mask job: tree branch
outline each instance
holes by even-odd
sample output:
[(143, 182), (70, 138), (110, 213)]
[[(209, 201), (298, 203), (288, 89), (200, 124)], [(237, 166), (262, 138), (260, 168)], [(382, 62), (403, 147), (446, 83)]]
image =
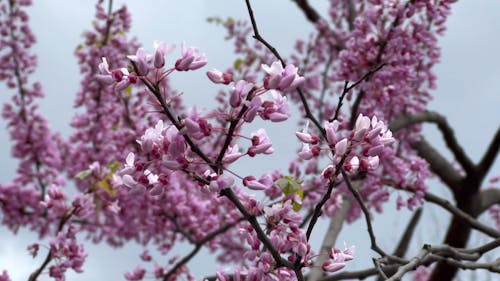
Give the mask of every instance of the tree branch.
[(494, 162), (494, 161), (500, 150), (500, 127), (497, 131), (484, 155), (480, 161), (477, 166), (477, 170), (478, 178), (479, 182), (483, 182), (482, 181), (488, 172)]
[(291, 0), (296, 3), (299, 8), (304, 14), (309, 21), (313, 23), (317, 23), (321, 18), (321, 17), (315, 9), (311, 6), (310, 5), (307, 0)]
[(471, 216), (458, 208), (452, 204), (448, 201), (428, 192), (424, 192), (424, 198), (425, 200), (436, 204), (442, 207), (447, 210), (455, 216), (461, 219), (475, 229), (486, 234), (491, 237), (496, 238), (500, 237), (500, 232), (488, 226), (481, 223)]
[(387, 256), (387, 255), (377, 244), (376, 239), (371, 222), (371, 217), (369, 212), (362, 199), (360, 194), (359, 193), (352, 185), (350, 181), (346, 172), (342, 169), (341, 171), (343, 178), (346, 183), (347, 186), (350, 191), (354, 196), (360, 207), (364, 215), (366, 224), (367, 224), (367, 228), (369, 235), (371, 243), (371, 249), (378, 253), (379, 255), (383, 257)]
[(496, 204), (500, 204), (500, 189), (486, 189), (482, 191), (481, 191), (476, 199), (478, 201), (473, 210), (473, 215), (477, 217), (490, 207)]
[(283, 259), (268, 237), (262, 229), (255, 216), (251, 215), (242, 204), (235, 194), (230, 188), (226, 188), (221, 191), (220, 194), (228, 198), (236, 207), (243, 215), (247, 221), (251, 224), (257, 235), (259, 239), (264, 245), (274, 258), (276, 263), (276, 267), (280, 267), (285, 266), (292, 269), (295, 268), (293, 264), (287, 260)]
[[(335, 274), (324, 278), (319, 280), (320, 281), (329, 281), (348, 280), (357, 279), (361, 280), (371, 276), (377, 275), (379, 274), (379, 270), (374, 267), (375, 268), (370, 268), (362, 270), (356, 271), (346, 271)], [(385, 266), (381, 266), (381, 270), (387, 275), (395, 274), (393, 273), (398, 269), (398, 265), (389, 265)]]
[(459, 174), (444, 157), (427, 142), (422, 136), (419, 141), (412, 143), (412, 147), (417, 150), (418, 155), (426, 160), (429, 164), (431, 169), (449, 188), (455, 195), (458, 192), (462, 178)]
[(429, 111), (425, 111), (412, 115), (403, 115), (399, 117), (394, 121), (390, 124), (390, 128), (393, 132), (413, 124), (428, 122), (433, 123), (437, 125), (442, 134), (446, 144), (453, 154), (457, 161), (462, 167), (466, 171), (467, 175), (474, 177), (476, 174), (476, 170), (475, 166), (472, 161), (471, 161), (457, 141), (453, 130), (447, 121), (445, 117), (436, 112)]
[(163, 277), (164, 281), (170, 280), (170, 277), (182, 266), (189, 262), (201, 249), (203, 245), (213, 239), (217, 236), (225, 232), (243, 220), (243, 218), (241, 218), (236, 221), (232, 223), (227, 224), (212, 232), (208, 234), (202, 239), (196, 242), (193, 250), (183, 258), (176, 263)]
[(403, 257), (405, 255), (412, 237), (414, 233), (414, 231), (421, 217), (422, 211), (421, 207), (414, 212), (414, 213), (409, 223), (408, 224), (404, 233), (400, 240), (400, 241), (396, 249), (393, 254), (394, 256)]

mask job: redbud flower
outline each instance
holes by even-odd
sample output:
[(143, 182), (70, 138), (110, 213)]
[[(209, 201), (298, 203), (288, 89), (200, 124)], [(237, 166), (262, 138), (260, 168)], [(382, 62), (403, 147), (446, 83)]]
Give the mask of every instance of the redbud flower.
[(348, 146), (348, 142), (347, 138), (343, 138), (343, 139), (336, 143), (335, 148), (335, 155), (339, 157), (341, 157), (346, 153)]
[(232, 90), (229, 101), (231, 106), (235, 108), (241, 105), (242, 101), (242, 100), (246, 99), (248, 94), (252, 89), (254, 86), (254, 84), (246, 81), (244, 80), (239, 80), (235, 85)]
[(155, 68), (160, 69), (164, 67), (165, 63), (165, 56), (171, 52), (175, 49), (175, 45), (170, 45), (163, 42), (157, 41), (155, 41), (154, 44), (155, 52), (153, 58), (153, 64)]
[(298, 75), (297, 72), (298, 69), (293, 65), (287, 65), (284, 70), (279, 61), (275, 61), (269, 66), (265, 64), (260, 65), (267, 74), (264, 80), (264, 87), (267, 89), (277, 89), (282, 91), (295, 88), (303, 82), (304, 78)]
[(206, 72), (207, 77), (214, 83), (217, 84), (223, 84), (227, 85), (232, 82), (232, 74), (228, 72), (222, 72), (216, 69), (212, 69), (212, 70)]
[(141, 253), (140, 257), (142, 260), (147, 262), (152, 260), (152, 258), (148, 250), (146, 249)]
[(298, 155), (301, 159), (305, 160), (309, 160), (313, 158), (314, 156), (313, 152), (311, 149), (310, 145), (307, 143), (303, 143), (302, 148), (299, 152)]
[(262, 128), (251, 134), (252, 138), (252, 146), (248, 149), (247, 154), (252, 157), (256, 155), (261, 153), (266, 154), (270, 154), (274, 152), (274, 150), (272, 147), (272, 143), (267, 134), (265, 130)]
[(187, 49), (185, 48), (185, 44), (183, 44), (182, 47), (182, 57), (176, 61), (175, 65), (175, 69), (179, 71), (183, 71), (194, 70), (198, 69), (204, 66), (207, 62), (204, 54), (200, 55), (198, 53), (198, 49), (192, 47)]
[(228, 175), (224, 174), (223, 174), (219, 176), (214, 180), (210, 182), (209, 189), (212, 192), (219, 192), (223, 189), (232, 187), (234, 183), (234, 178)]
[(38, 253), (39, 248), (39, 244), (37, 243), (36, 243), (29, 245), (27, 248), (27, 249), (30, 253), (33, 256), (31, 257), (36, 257)]
[(316, 144), (319, 142), (319, 138), (314, 134), (312, 134), (308, 133), (309, 124), (309, 120), (307, 120), (304, 129), (303, 128), (302, 132), (297, 132), (295, 133), (298, 138), (303, 142), (305, 143)]
[[(104, 57), (102, 57), (102, 61), (99, 65), (99, 74), (96, 75), (96, 79), (100, 82), (107, 85), (114, 83), (116, 81), (114, 77), (112, 75), (111, 71), (109, 70), (109, 66), (106, 58)], [(120, 79), (121, 81), (121, 76)]]
[(356, 173), (359, 168), (360, 164), (359, 158), (356, 156), (354, 156), (348, 161), (344, 164), (344, 168), (347, 173)]
[(324, 126), (327, 138), (328, 143), (333, 146), (333, 145), (337, 143), (337, 138), (338, 140), (337, 134), (339, 127), (340, 123), (336, 120), (335, 120), (331, 122), (326, 121), (324, 122)]
[(338, 271), (345, 267), (345, 263), (343, 262), (337, 262), (330, 260), (326, 260), (321, 267), (322, 270), (326, 272), (333, 272)]
[(232, 146), (229, 146), (223, 158), (222, 162), (228, 164), (226, 163), (231, 163), (235, 161), (243, 155), (243, 154), (239, 152), (239, 149), (237, 144), (236, 144)]
[(248, 176), (243, 179), (243, 185), (248, 187), (249, 189), (256, 190), (264, 190), (268, 188), (269, 187), (259, 181), (256, 180), (255, 177), (251, 176)]
[(263, 120), (270, 120), (273, 122), (279, 122), (287, 120), (290, 116), (290, 112), (288, 104), (286, 98), (280, 93), (276, 91), (270, 91), (272, 100), (267, 100), (262, 103), (262, 108), (259, 114)]
[(139, 266), (138, 266), (132, 271), (126, 272), (125, 274), (125, 278), (130, 281), (136, 281), (141, 280), (143, 279), (146, 272), (147, 271)]
[(136, 53), (136, 55), (131, 55), (127, 56), (131, 61), (135, 62), (137, 69), (137, 74), (140, 76), (146, 76), (149, 71), (149, 63), (151, 60), (151, 55), (146, 52), (143, 48), (139, 48)]
[(126, 163), (124, 164), (124, 168), (119, 172), (122, 174), (129, 174), (135, 171), (135, 165), (134, 163), (135, 159), (135, 155), (133, 152), (129, 152), (126, 158)]
[(359, 114), (358, 118), (357, 118), (353, 132), (354, 133), (352, 139), (356, 141), (360, 141), (364, 136), (367, 132), (370, 126), (370, 119), (362, 114)]
[(361, 169), (365, 170), (366, 171), (370, 170), (374, 170), (378, 167), (379, 163), (379, 157), (377, 156), (369, 156), (369, 157), (362, 159), (360, 165)]

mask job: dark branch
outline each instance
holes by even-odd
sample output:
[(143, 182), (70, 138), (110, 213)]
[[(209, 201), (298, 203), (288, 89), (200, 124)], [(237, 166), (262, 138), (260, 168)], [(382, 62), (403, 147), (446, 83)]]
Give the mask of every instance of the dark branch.
[(474, 216), (478, 216), (484, 212), (486, 210), (492, 206), (496, 204), (500, 204), (500, 189), (485, 189), (479, 193), (479, 196), (475, 198), (479, 201), (478, 202), (472, 212)]
[(435, 112), (427, 111), (422, 112), (414, 115), (403, 115), (399, 117), (394, 121), (390, 124), (390, 128), (393, 132), (413, 124), (428, 122), (436, 124), (443, 135), (446, 144), (451, 151), (455, 157), (457, 161), (463, 168), (466, 172), (468, 176), (474, 177), (476, 174), (476, 169), (472, 161), (471, 161), (457, 141), (453, 130), (445, 118), (441, 115)]
[(252, 25), (254, 32), (253, 38), (257, 40), (266, 46), (281, 63), (283, 67), (287, 66), (277, 50), (260, 35), (253, 12), (253, 10), (250, 3), (250, 0), (246, 0), (247, 10), (248, 10)]
[(422, 211), (420, 207), (413, 215), (405, 230), (404, 234), (403, 234), (397, 247), (393, 254), (394, 256), (403, 257), (406, 253), (413, 235), (416, 227), (421, 217)]
[(292, 269), (293, 268), (293, 264), (287, 260), (283, 259), (279, 253), (261, 227), (255, 216), (250, 214), (242, 204), (235, 194), (230, 188), (226, 188), (221, 191), (220, 194), (228, 198), (243, 215), (247, 221), (251, 224), (257, 235), (259, 239), (264, 245), (274, 258), (276, 263), (276, 267), (280, 267), (285, 266)]
[[(379, 273), (378, 269), (374, 268), (368, 268), (368, 269), (356, 271), (346, 271), (320, 279), (319, 281), (329, 281), (346, 280), (357, 279), (361, 280), (371, 276), (378, 275)], [(382, 266), (381, 269), (386, 275), (389, 275), (394, 274), (398, 267), (398, 265), (390, 265), (386, 266)]]
[(314, 23), (318, 22), (321, 18), (321, 17), (315, 9), (311, 6), (310, 5), (307, 0), (293, 0), (291, 1), (295, 2), (300, 9), (304, 14), (309, 21), (313, 23)]
[(447, 210), (455, 216), (461, 219), (468, 224), (473, 228), (490, 236), (496, 238), (500, 237), (500, 232), (488, 226), (481, 223), (477, 220), (468, 214), (456, 207), (448, 201), (437, 196), (431, 193), (427, 192), (423, 195), (425, 200), (436, 204), (442, 207)]
[(359, 193), (352, 185), (348, 177), (347, 173), (343, 170), (341, 170), (342, 175), (344, 180), (345, 181), (348, 188), (353, 195), (360, 206), (365, 218), (365, 220), (371, 243), (371, 249), (378, 253), (381, 257), (386, 257), (387, 255), (377, 244), (376, 239), (371, 222), (371, 218), (370, 214)]
[(478, 181), (481, 182), (487, 174), (500, 150), (500, 128), (498, 128), (495, 135), (484, 155), (478, 164), (477, 169), (478, 177)]
[(419, 156), (425, 159), (429, 164), (431, 169), (450, 189), (455, 195), (458, 192), (462, 178), (459, 174), (445, 158), (436, 150), (422, 137), (421, 137), (420, 141), (412, 143), (412, 147), (417, 150)]
[[(195, 243), (195, 248), (187, 255), (176, 263), (175, 266), (170, 269), (163, 277), (164, 281), (168, 280), (179, 268), (189, 262), (201, 249), (203, 245), (213, 239), (217, 236), (225, 232), (243, 220), (242, 218), (234, 222), (227, 224), (214, 231), (210, 233), (200, 240)], [(186, 237), (191, 237), (190, 235)]]

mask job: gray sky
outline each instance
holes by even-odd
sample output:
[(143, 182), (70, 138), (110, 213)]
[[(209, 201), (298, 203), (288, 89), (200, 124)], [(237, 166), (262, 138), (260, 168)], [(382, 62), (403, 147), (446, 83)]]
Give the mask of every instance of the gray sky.
[[(442, 47), (442, 63), (435, 68), (438, 75), (438, 89), (434, 92), (435, 100), (430, 104), (430, 108), (438, 111), (447, 117), (463, 147), (475, 162), (479, 159), (498, 126), (500, 119), (500, 87), (497, 82), (500, 77), (500, 32), (500, 1), (462, 1), (454, 5), (453, 15), (449, 18), (447, 35), (440, 40)], [(47, 1), (35, 1), (35, 5), (30, 10), (31, 24), (38, 39), (35, 51), (39, 56), (39, 67), (35, 77), (42, 82), (47, 98), (42, 101), (41, 110), (48, 118), (53, 128), (66, 136), (70, 134), (69, 122), (74, 114), (72, 107), (74, 96), (79, 86), (79, 71), (73, 53), (75, 46), (81, 42), (82, 31), (89, 28), (94, 12), (93, 1), (76, 1), (51, 0)], [(151, 49), (153, 40), (160, 40), (179, 45), (183, 41), (198, 48), (206, 54), (209, 62), (205, 70), (213, 67), (223, 69), (234, 61), (231, 44), (222, 40), (225, 33), (222, 27), (206, 24), (206, 18), (212, 16), (247, 18), (244, 1), (224, 0), (204, 1), (200, 0), (164, 1), (143, 0), (128, 2), (133, 17), (133, 28), (131, 34), (136, 35), (144, 46)], [(293, 3), (289, 0), (261, 1), (255, 1), (254, 10), (262, 35), (284, 54), (289, 53), (297, 36), (304, 35), (311, 29)], [(118, 250), (103, 245), (87, 245), (89, 255), (85, 267), (85, 273), (79, 275), (69, 274), (67, 280), (119, 280), (125, 271), (133, 269), (140, 262), (138, 256), (142, 248), (132, 244)], [(26, 280), (29, 274), (41, 261), (31, 259), (24, 247), (38, 239), (24, 230), (16, 237), (4, 227), (0, 226), (0, 270), (8, 269), (14, 280)], [(213, 96), (217, 88), (205, 78), (204, 70), (190, 73), (174, 74), (172, 83), (175, 88), (184, 92), (189, 104), (199, 104)], [(407, 211), (393, 212), (395, 205), (390, 203), (384, 207), (388, 212), (382, 216), (375, 216), (374, 226), (382, 246), (390, 252), (405, 223), (400, 218), (409, 216)], [(285, 138), (280, 136), (284, 132), (293, 133), (293, 122), (268, 130), (277, 152), (272, 161), (264, 161), (255, 174), (279, 166), (286, 170), (288, 161), (287, 155), (297, 148), (289, 143), (295, 137)], [(363, 221), (346, 227), (338, 241), (356, 245), (358, 250), (357, 258), (347, 269), (360, 269), (371, 265), (371, 255), (368, 251), (368, 239)], [(417, 237), (418, 242), (439, 243), (444, 230), (434, 227), (443, 224), (449, 216), (435, 208), (425, 214), (429, 221), (428, 226), (422, 226)], [(0, 182), (12, 180), (17, 163), (12, 160), (4, 121), (0, 119), (0, 157), (1, 161)], [(200, 277), (214, 272), (215, 267), (209, 255), (202, 255), (195, 260), (193, 272)], [(443, 151), (444, 145), (437, 130), (426, 127), (425, 133), (433, 143)], [(9, 100), (11, 93), (2, 86), (0, 90), (0, 103)], [(435, 182), (431, 188), (434, 193), (441, 193), (442, 187)], [(310, 1), (315, 5), (325, 7), (324, 1)], [(494, 170), (498, 175), (500, 171), (498, 160)], [(314, 244), (318, 245), (322, 238), (318, 235)], [(318, 234), (322, 232), (324, 228), (315, 230)], [(185, 252), (184, 247), (179, 253)]]

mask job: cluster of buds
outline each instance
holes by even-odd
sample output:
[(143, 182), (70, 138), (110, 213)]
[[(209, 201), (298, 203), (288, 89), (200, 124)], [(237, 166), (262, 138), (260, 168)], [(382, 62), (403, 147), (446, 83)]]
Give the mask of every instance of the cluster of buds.
[(136, 83), (138, 78), (146, 78), (153, 83), (158, 83), (174, 71), (183, 71), (196, 70), (206, 65), (207, 61), (204, 54), (200, 54), (197, 48), (190, 47), (186, 48), (184, 43), (181, 49), (181, 57), (177, 59), (175, 63), (171, 68), (165, 69), (165, 57), (175, 49), (175, 45), (170, 45), (156, 40), (153, 45), (155, 50), (153, 54), (148, 53), (144, 48), (139, 48), (135, 55), (130, 55), (126, 57), (133, 63), (134, 72), (130, 72), (128, 68), (118, 68), (111, 70), (105, 57), (99, 65), (99, 74), (95, 76), (97, 80), (104, 84), (109, 85), (116, 83), (114, 88), (118, 91), (124, 90), (130, 85)]
[(346, 263), (344, 263), (353, 259), (353, 257), (355, 248), (356, 247), (352, 246), (351, 247), (346, 249), (342, 251), (336, 248), (332, 249), (330, 253), (329, 254), (329, 259), (325, 261), (322, 265), (322, 270), (326, 272), (335, 272), (345, 267)]
[(320, 137), (308, 131), (309, 122), (307, 122), (305, 128), (300, 132), (296, 132), (297, 138), (303, 143), (301, 151), (299, 153), (299, 157), (305, 160), (309, 160), (320, 155), (320, 151), (327, 150), (332, 152), (332, 165), (329, 165), (323, 172), (324, 178), (330, 178), (335, 171), (335, 166), (344, 159), (343, 165), (343, 169), (350, 174), (354, 174), (360, 171), (368, 171), (375, 170), (379, 164), (379, 156), (385, 147), (393, 143), (394, 139), (391, 132), (383, 122), (378, 120), (376, 116), (369, 118), (360, 114), (357, 119), (355, 126), (352, 131), (347, 131), (340, 128), (340, 123), (336, 120), (324, 123), (325, 132), (328, 149), (321, 147)]

